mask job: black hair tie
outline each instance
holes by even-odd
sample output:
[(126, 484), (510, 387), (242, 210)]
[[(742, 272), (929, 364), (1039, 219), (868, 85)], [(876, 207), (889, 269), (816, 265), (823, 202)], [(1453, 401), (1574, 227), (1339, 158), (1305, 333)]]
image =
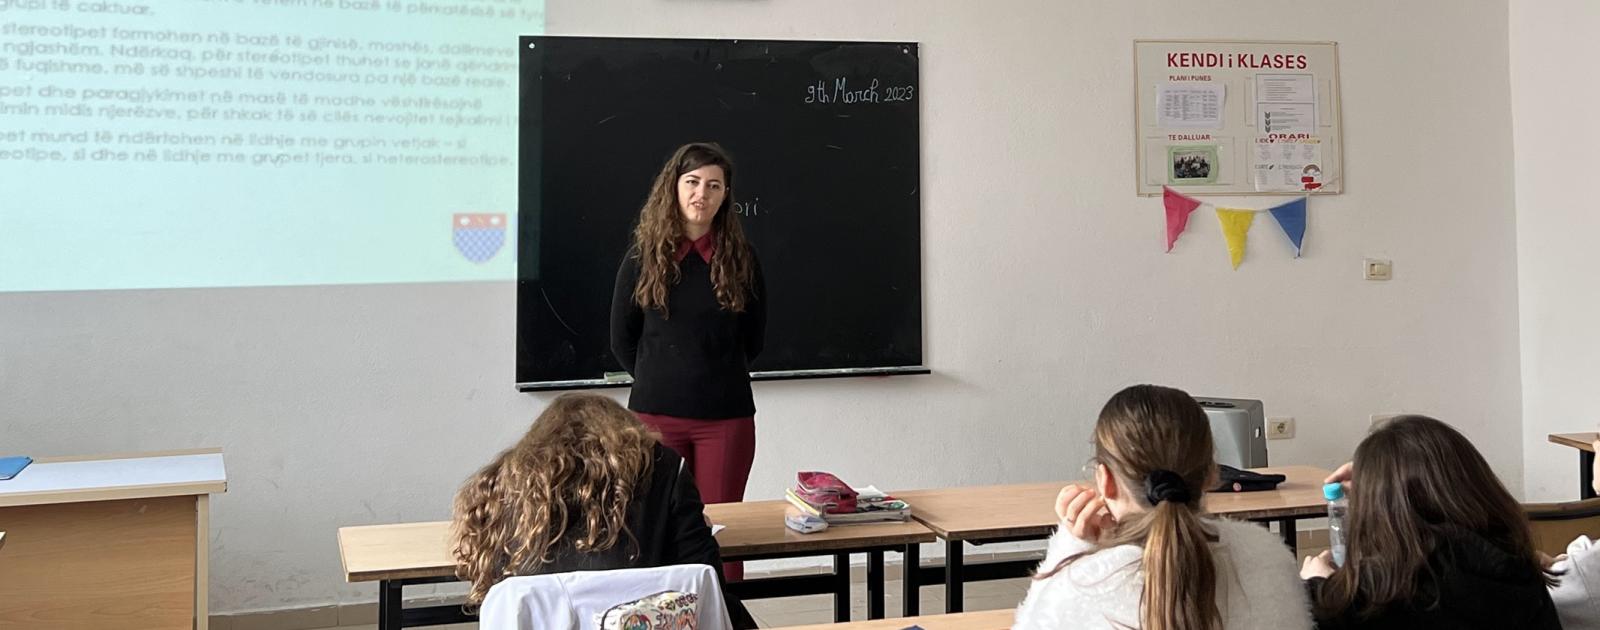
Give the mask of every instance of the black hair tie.
[(1158, 505), (1165, 500), (1181, 504), (1187, 504), (1192, 498), (1190, 491), (1181, 476), (1171, 470), (1154, 470), (1145, 479), (1146, 496), (1152, 506)]

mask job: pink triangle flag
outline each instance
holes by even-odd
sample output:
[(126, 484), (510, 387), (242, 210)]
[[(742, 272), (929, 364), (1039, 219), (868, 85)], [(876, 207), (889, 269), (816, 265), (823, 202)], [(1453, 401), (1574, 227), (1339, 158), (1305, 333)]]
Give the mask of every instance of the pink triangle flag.
[(1186, 229), (1189, 214), (1201, 205), (1200, 201), (1164, 186), (1163, 191), (1166, 219), (1166, 233), (1167, 253), (1171, 251), (1180, 234)]

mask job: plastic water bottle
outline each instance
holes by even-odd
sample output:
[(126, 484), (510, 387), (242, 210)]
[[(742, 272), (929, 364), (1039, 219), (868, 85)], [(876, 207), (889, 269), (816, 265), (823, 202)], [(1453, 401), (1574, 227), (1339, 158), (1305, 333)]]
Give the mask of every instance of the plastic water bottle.
[(1348, 503), (1344, 493), (1344, 486), (1340, 483), (1329, 483), (1324, 485), (1323, 490), (1324, 497), (1328, 502), (1328, 515), (1329, 543), (1334, 565), (1338, 567), (1344, 567), (1346, 556), (1346, 533), (1345, 529), (1348, 507)]

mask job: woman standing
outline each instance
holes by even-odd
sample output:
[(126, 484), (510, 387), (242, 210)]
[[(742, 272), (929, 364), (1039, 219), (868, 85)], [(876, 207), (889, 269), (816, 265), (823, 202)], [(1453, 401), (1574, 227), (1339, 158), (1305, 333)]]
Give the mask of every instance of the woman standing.
[[(705, 503), (742, 501), (755, 452), (754, 409), (748, 367), (762, 349), (765, 323), (765, 288), (758, 262), (733, 211), (733, 163), (716, 144), (694, 143), (680, 147), (661, 169), (640, 212), (630, 249), (618, 269), (611, 310), (610, 335), (613, 354), (634, 379), (628, 406), (688, 463)], [(727, 563), (724, 572), (728, 580), (742, 579), (742, 564)]]

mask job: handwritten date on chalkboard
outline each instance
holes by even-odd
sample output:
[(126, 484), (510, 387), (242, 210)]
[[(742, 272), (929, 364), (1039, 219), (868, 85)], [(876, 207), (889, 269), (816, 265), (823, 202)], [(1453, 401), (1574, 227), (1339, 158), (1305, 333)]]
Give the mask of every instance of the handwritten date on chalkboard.
[(860, 104), (911, 101), (915, 98), (915, 85), (880, 87), (879, 79), (874, 78), (863, 87), (859, 84), (851, 85), (847, 77), (835, 78), (831, 83), (821, 79), (808, 87), (804, 102), (808, 104), (825, 104), (829, 103)]

